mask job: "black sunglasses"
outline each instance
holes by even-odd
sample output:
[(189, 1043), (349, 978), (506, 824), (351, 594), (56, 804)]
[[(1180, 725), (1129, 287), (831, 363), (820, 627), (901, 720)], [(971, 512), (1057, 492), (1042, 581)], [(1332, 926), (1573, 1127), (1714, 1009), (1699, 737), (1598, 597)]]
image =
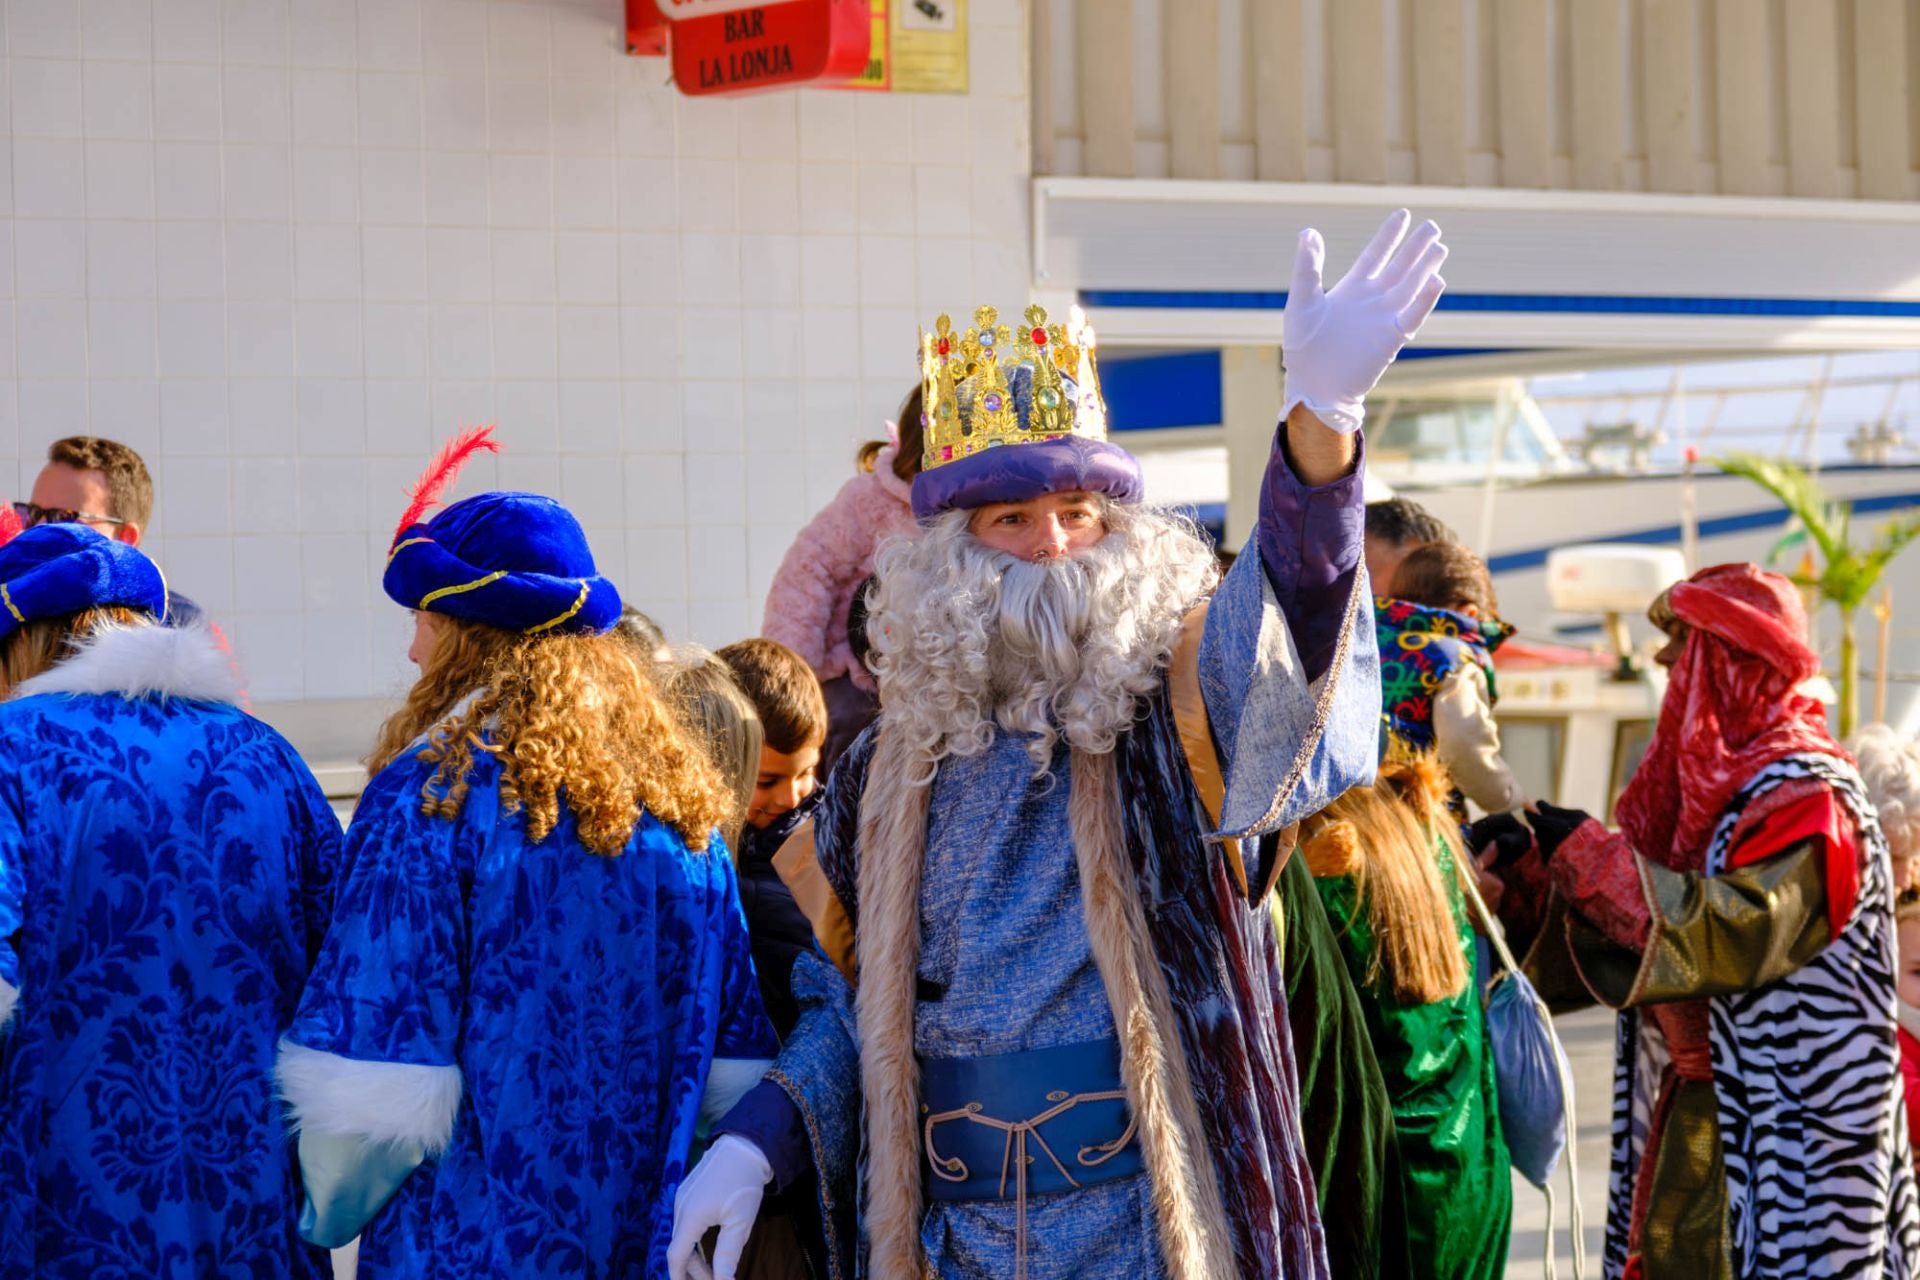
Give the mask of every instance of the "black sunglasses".
[(16, 501), (11, 506), (24, 527), (30, 528), (49, 523), (95, 523), (116, 526), (126, 525), (129, 521), (109, 516), (66, 509), (42, 507), (31, 502)]

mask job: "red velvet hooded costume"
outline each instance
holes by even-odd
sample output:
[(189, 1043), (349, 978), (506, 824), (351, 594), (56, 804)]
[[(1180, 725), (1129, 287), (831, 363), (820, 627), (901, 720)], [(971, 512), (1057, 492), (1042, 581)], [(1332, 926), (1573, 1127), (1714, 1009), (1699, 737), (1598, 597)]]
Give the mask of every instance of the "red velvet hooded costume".
[[(1639, 950), (1647, 941), (1648, 909), (1629, 851), (1681, 872), (1702, 872), (1711, 835), (1734, 795), (1762, 768), (1794, 753), (1815, 752), (1851, 759), (1829, 733), (1821, 704), (1798, 689), (1820, 670), (1818, 657), (1804, 641), (1808, 621), (1797, 589), (1783, 576), (1743, 563), (1709, 567), (1670, 589), (1668, 606), (1687, 629), (1648, 751), (1615, 806), (1618, 837), (1591, 821), (1569, 838), (1552, 862), (1553, 881), (1579, 911), (1616, 942)], [(1743, 817), (1729, 865), (1748, 865), (1813, 835), (1827, 838), (1828, 917), (1835, 932), (1851, 911), (1859, 880), (1852, 825), (1826, 788), (1809, 783), (1782, 788)]]
[[(1575, 917), (1636, 958), (1664, 946), (1670, 922), (1662, 918), (1650, 866), (1689, 877), (1730, 874), (1813, 844), (1819, 888), (1794, 904), (1767, 909), (1784, 925), (1825, 917), (1828, 937), (1838, 936), (1854, 912), (1862, 881), (1855, 821), (1829, 784), (1798, 776), (1739, 806), (1735, 802), (1763, 769), (1793, 755), (1850, 758), (1827, 731), (1823, 707), (1799, 688), (1820, 669), (1817, 656), (1805, 642), (1806, 616), (1797, 591), (1785, 578), (1748, 564), (1712, 566), (1670, 590), (1668, 606), (1686, 629), (1647, 755), (1616, 804), (1617, 834), (1591, 818), (1563, 842), (1543, 874), (1535, 851), (1524, 860), (1521, 877), (1547, 878)], [(1712, 1001), (1704, 996), (1635, 986), (1629, 999), (1600, 984), (1581, 959), (1581, 979), (1608, 1002), (1637, 1012), (1658, 1031), (1671, 1064), (1660, 1077), (1645, 1150), (1648, 1157), (1614, 1193), (1631, 1195), (1624, 1276), (1663, 1275), (1704, 1263), (1705, 1255), (1671, 1248), (1671, 1236), (1644, 1235), (1655, 1200), (1681, 1188), (1658, 1186), (1657, 1159), (1684, 1088), (1703, 1088), (1716, 1079), (1710, 1035)], [(1718, 867), (1708, 867), (1716, 831), (1731, 808), (1739, 812)], [(1685, 1145), (1689, 1126), (1681, 1125), (1672, 1136)]]

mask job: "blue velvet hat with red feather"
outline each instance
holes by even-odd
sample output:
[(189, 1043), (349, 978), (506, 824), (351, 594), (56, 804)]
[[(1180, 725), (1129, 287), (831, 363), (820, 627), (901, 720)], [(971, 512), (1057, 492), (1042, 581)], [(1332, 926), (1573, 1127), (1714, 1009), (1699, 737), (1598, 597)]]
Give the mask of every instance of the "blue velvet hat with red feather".
[(79, 524), (46, 524), (19, 533), (0, 544), (0, 639), (29, 623), (79, 613), (89, 609), (115, 606), (143, 611), (165, 620), (168, 596), (164, 578), (154, 562), (134, 548)]
[(555, 499), (529, 493), (491, 492), (464, 499), (423, 520), (426, 510), (436, 504), (464, 461), (478, 450), (498, 451), (486, 427), (452, 440), (413, 490), (413, 499), (393, 540), (382, 584), (388, 595), (400, 605), (527, 634), (603, 633), (620, 617), (621, 601), (615, 585), (599, 574), (583, 531), (574, 516)]

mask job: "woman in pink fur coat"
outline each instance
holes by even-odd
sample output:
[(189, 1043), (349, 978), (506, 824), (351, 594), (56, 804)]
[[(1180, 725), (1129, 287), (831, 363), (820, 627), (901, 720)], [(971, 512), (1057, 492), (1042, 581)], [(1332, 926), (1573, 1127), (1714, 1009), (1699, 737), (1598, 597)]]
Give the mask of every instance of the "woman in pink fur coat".
[(857, 595), (873, 573), (874, 552), (885, 537), (913, 529), (910, 501), (911, 483), (920, 470), (923, 438), (921, 392), (917, 386), (901, 406), (898, 424), (888, 423), (888, 440), (869, 442), (860, 452), (857, 473), (799, 533), (780, 564), (767, 598), (762, 634), (789, 647), (805, 659), (822, 682), (829, 710), (830, 730), (819, 768), (823, 776), (839, 753), (870, 722), (877, 709), (874, 681), (855, 653), (848, 626)]

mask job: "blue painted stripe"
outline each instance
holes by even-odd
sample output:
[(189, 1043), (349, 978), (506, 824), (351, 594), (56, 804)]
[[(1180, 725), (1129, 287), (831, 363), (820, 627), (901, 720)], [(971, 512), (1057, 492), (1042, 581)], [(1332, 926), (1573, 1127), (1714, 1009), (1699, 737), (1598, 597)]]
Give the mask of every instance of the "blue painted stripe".
[(1103, 360), (1099, 371), (1103, 394), (1110, 408), (1110, 428), (1115, 432), (1218, 425), (1224, 416), (1220, 350), (1213, 349), (1179, 353)]
[[(1127, 356), (1103, 360), (1101, 370), (1103, 390), (1110, 412), (1110, 429), (1116, 433), (1216, 426), (1223, 421), (1222, 352), (1217, 348), (1157, 355)], [(1436, 347), (1407, 349), (1399, 355), (1402, 361), (1508, 353), (1509, 348)]]
[(1533, 349), (1523, 348), (1474, 347), (1424, 347), (1414, 346), (1403, 349), (1395, 359), (1401, 361), (1525, 353)]
[[(1478, 312), (1815, 318), (1820, 317), (1920, 318), (1920, 302), (1855, 299), (1733, 298), (1591, 295), (1593, 296), (1447, 293), (1439, 300), (1439, 311)], [(1209, 291), (1085, 290), (1080, 296), (1086, 306), (1131, 309), (1282, 310), (1286, 303), (1286, 291)]]
[[(1702, 539), (1731, 535), (1786, 524), (1790, 517), (1785, 507), (1698, 521), (1698, 534)], [(1679, 544), (1683, 536), (1682, 526), (1674, 524), (1594, 537), (1592, 542), (1652, 545)], [(1551, 551), (1567, 544), (1563, 542), (1549, 546), (1498, 555), (1488, 559), (1488, 569), (1493, 575), (1544, 567)], [(1855, 515), (1894, 510), (1920, 504), (1920, 491), (1911, 493), (1865, 497), (1853, 501), (1852, 509)]]

